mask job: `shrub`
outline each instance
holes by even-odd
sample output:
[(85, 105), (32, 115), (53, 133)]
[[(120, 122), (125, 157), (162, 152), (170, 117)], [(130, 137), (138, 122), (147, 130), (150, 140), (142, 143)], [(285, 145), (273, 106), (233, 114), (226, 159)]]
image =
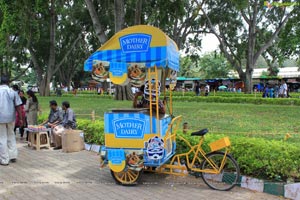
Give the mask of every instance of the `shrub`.
[(101, 145), (104, 144), (104, 122), (102, 121), (96, 120), (95, 122), (91, 122), (91, 120), (85, 119), (78, 119), (77, 122), (77, 129), (83, 130), (84, 132), (84, 138), (86, 143), (89, 143)]
[(38, 124), (40, 124), (47, 120), (48, 118), (48, 114), (43, 112), (44, 113), (41, 113), (38, 117)]
[(253, 138), (237, 137), (232, 139), (233, 141), (233, 147), (232, 151), (238, 162), (240, 166), (242, 171), (246, 174), (251, 175), (258, 177), (274, 179), (280, 179), (285, 180), (288, 178), (300, 178), (300, 149), (296, 145), (292, 144), (282, 141), (268, 140), (261, 138)]

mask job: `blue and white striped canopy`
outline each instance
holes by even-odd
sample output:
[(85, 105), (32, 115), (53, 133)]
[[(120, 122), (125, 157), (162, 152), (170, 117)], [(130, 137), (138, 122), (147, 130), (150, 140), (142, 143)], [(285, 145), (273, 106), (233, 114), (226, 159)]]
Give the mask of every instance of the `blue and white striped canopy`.
[(147, 68), (155, 66), (165, 68), (169, 68), (176, 71), (179, 71), (179, 54), (177, 46), (173, 40), (172, 40), (165, 34), (159, 29), (151, 26), (143, 25), (136, 26), (130, 27), (119, 32), (115, 35), (107, 42), (94, 53), (85, 61), (84, 68), (85, 71), (92, 71), (93, 67), (93, 61), (98, 60), (102, 61), (106, 61), (110, 63), (110, 65), (116, 65), (118, 62), (118, 65), (128, 66), (129, 63), (144, 63)]

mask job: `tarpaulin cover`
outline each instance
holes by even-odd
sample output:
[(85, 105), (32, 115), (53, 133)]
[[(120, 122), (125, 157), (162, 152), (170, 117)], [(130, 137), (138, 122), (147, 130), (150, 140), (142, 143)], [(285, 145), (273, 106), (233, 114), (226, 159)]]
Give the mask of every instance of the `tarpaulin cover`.
[(178, 48), (175, 42), (159, 29), (152, 26), (144, 25), (137, 25), (139, 26), (134, 26), (124, 29), (117, 33), (86, 60), (84, 66), (84, 71), (92, 71), (93, 67), (93, 63), (98, 60), (102, 61), (106, 61), (110, 63), (110, 66), (128, 66), (127, 63), (144, 63), (145, 67), (152, 67), (154, 66), (166, 68), (167, 67), (175, 71), (179, 71), (179, 55)]

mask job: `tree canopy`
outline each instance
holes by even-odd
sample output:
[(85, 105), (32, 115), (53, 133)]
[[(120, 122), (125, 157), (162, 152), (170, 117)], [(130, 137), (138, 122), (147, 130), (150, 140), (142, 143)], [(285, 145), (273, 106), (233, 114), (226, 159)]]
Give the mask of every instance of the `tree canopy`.
[[(203, 22), (203, 26), (206, 27), (206, 31), (215, 35), (218, 39), (220, 43), (220, 49), (224, 55), (238, 73), (241, 79), (245, 82), (246, 92), (249, 93), (252, 91), (252, 75), (254, 67), (260, 55), (266, 52), (274, 43), (278, 42), (278, 38), (281, 31), (285, 28), (287, 23), (296, 18), (297, 18), (299, 10), (297, 6), (272, 6), (267, 7), (263, 1), (257, 0), (243, 0), (239, 1), (235, 0), (213, 0), (209, 1), (205, 1), (205, 5), (201, 6), (201, 10), (206, 20)], [(242, 65), (242, 60), (246, 59), (246, 69), (244, 72)], [(199, 5), (201, 4), (195, 0)]]
[[(216, 76), (223, 76), (229, 65), (238, 72), (239, 76), (245, 83), (247, 92), (251, 92), (251, 81), (253, 69), (257, 64), (258, 59), (262, 56), (268, 65), (270, 73), (275, 73), (277, 68), (287, 59), (299, 59), (300, 10), (298, 4), (290, 7), (287, 3), (292, 2), (287, 0), (283, 7), (276, 4), (265, 5), (263, 1), (257, 0), (174, 0), (170, 1), (160, 0), (113, 0), (50, 0), (46, 2), (41, 0), (26, 0), (14, 1), (0, 0), (0, 51), (1, 55), (0, 64), (0, 73), (9, 73), (17, 80), (25, 74), (35, 73), (41, 95), (49, 95), (49, 83), (53, 81), (65, 85), (69, 85), (71, 81), (81, 82), (84, 60), (118, 31), (126, 27), (138, 24), (148, 24), (158, 27), (169, 35), (187, 55), (192, 55), (182, 60), (182, 70), (181, 74), (193, 77), (201, 75), (205, 77)], [(193, 54), (201, 49), (201, 40), (205, 34), (214, 34), (219, 41), (221, 54), (216, 55), (205, 55), (202, 60)], [(128, 99), (132, 97), (128, 86), (119, 89), (121, 96), (117, 99)], [(227, 61), (225, 65), (224, 57)]]

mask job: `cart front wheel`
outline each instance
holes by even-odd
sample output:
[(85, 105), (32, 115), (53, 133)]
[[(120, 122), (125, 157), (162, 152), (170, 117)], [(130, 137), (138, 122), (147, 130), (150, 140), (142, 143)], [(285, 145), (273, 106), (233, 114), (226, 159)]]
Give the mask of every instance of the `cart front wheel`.
[(135, 185), (136, 185), (142, 173), (142, 169), (141, 171), (137, 171), (129, 169), (119, 172), (115, 172), (111, 170), (111, 174), (114, 179), (118, 185), (119, 184), (126, 186)]
[[(231, 156), (227, 154), (224, 161), (224, 165), (219, 174), (208, 173), (202, 172), (202, 178), (207, 185), (211, 188), (217, 190), (225, 191), (231, 189), (238, 184), (239, 179), (240, 175), (240, 171), (239, 167), (237, 163)], [(213, 152), (207, 155), (208, 160), (209, 160), (215, 164), (218, 168), (221, 167), (221, 164), (224, 158), (224, 153), (222, 152)], [(203, 170), (211, 170), (213, 169), (210, 163), (206, 160), (204, 160), (201, 166), (202, 171)]]

